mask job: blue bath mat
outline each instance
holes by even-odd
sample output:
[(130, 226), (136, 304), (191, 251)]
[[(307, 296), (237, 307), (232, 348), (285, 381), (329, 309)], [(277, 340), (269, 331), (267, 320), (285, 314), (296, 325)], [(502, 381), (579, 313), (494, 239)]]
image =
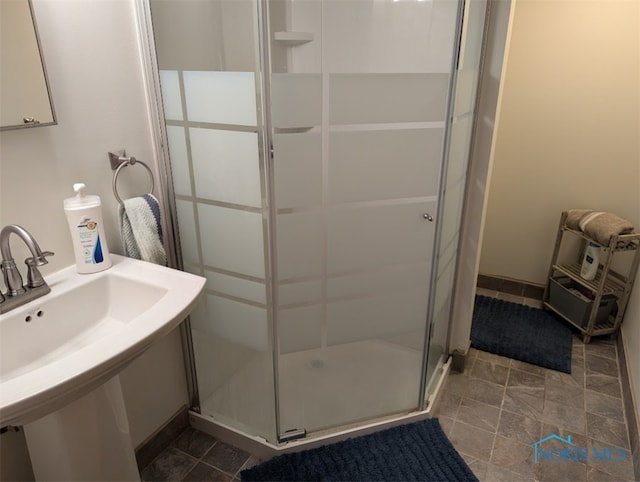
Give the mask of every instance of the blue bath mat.
[(437, 418), (422, 421), (389, 429), (317, 448), (296, 453), (281, 455), (254, 467), (241, 472), (241, 480), (246, 481), (474, 481), (478, 480), (444, 434)]
[(567, 373), (571, 373), (572, 331), (563, 321), (547, 311), (490, 297), (476, 296), (471, 333), (471, 344), (474, 348), (551, 369)]

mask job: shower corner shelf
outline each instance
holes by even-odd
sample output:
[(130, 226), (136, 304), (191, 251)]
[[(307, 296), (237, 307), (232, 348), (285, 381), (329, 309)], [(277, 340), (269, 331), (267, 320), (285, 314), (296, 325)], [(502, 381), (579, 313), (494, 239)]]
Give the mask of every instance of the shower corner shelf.
[[(581, 263), (558, 264), (558, 259), (562, 244), (565, 239), (565, 233), (582, 240), (582, 249), (580, 254), (584, 253), (586, 246), (592, 240), (587, 234), (566, 226), (567, 212), (562, 212), (543, 299), (543, 306), (566, 320), (582, 334), (584, 343), (589, 343), (592, 337), (617, 333), (621, 325), (640, 261), (640, 233), (612, 236), (609, 245), (601, 247), (604, 255), (594, 280), (586, 280), (580, 276)], [(610, 268), (615, 254), (625, 251), (634, 251), (633, 260), (629, 263), (627, 274), (621, 274)], [(579, 290), (586, 290), (592, 293), (593, 298), (587, 301), (558, 281), (566, 280)], [(617, 311), (612, 309), (617, 305)]]
[(311, 32), (301, 32), (283, 31), (274, 32), (274, 40), (279, 42), (287, 46), (292, 47), (308, 43), (314, 40), (314, 34)]

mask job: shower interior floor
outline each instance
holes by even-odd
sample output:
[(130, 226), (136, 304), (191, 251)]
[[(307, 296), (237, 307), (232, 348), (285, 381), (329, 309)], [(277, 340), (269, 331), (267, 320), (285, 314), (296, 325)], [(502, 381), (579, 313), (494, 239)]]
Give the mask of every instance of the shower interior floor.
[[(422, 359), (422, 351), (413, 348), (383, 340), (364, 341), (286, 354), (279, 359), (279, 397), (282, 431), (294, 429), (305, 429), (309, 432), (371, 419), (389, 414), (413, 411), (417, 408)], [(274, 411), (268, 400), (273, 398), (269, 386), (269, 358), (264, 357), (246, 365), (202, 403), (202, 412), (225, 424), (232, 419), (236, 428), (238, 420), (253, 432), (258, 427), (260, 432), (267, 433), (274, 419), (265, 424), (265, 415)]]

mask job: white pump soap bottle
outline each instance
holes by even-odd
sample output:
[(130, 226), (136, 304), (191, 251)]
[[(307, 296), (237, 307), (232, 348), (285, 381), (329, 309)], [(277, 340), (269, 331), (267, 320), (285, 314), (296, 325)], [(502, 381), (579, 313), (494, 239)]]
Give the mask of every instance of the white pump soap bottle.
[(64, 200), (64, 208), (67, 218), (71, 234), (78, 273), (85, 274), (97, 272), (110, 268), (112, 264), (110, 257), (103, 222), (100, 196), (94, 195), (85, 195), (84, 190), (86, 186), (82, 183), (77, 183), (72, 186), (77, 196)]
[(580, 273), (581, 277), (587, 280), (591, 280), (595, 279), (597, 272), (599, 264), (600, 252), (600, 245), (594, 242), (589, 242), (584, 255)]

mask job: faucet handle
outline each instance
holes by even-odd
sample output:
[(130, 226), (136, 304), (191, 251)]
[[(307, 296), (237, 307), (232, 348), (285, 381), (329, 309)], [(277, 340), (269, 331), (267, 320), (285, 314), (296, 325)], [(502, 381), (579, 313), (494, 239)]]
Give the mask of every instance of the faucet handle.
[(48, 263), (46, 257), (55, 255), (50, 251), (44, 251), (46, 252), (41, 252), (39, 256), (35, 257), (30, 257), (25, 259), (25, 264), (30, 267), (41, 266)]
[(54, 253), (49, 251), (45, 251), (36, 257), (30, 257), (25, 259), (25, 263), (28, 267), (27, 280), (27, 286), (30, 288), (36, 288), (44, 285), (45, 283), (44, 279), (36, 266), (41, 266), (48, 263), (45, 257), (54, 255)]

